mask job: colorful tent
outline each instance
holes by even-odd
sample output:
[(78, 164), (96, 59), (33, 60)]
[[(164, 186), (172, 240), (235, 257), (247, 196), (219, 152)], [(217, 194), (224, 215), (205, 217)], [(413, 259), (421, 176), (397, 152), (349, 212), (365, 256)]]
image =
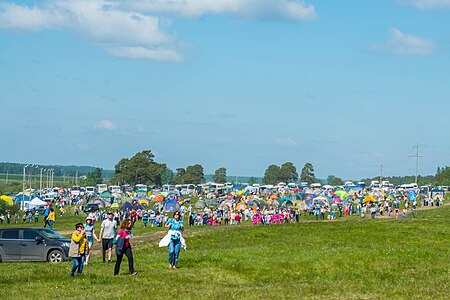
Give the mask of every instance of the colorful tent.
[(376, 202), (375, 198), (371, 195), (370, 194), (366, 196), (365, 196), (363, 200), (363, 203), (372, 202), (372, 203)]
[(339, 196), (340, 199), (345, 199), (347, 197), (347, 193), (343, 190), (337, 190), (334, 194), (338, 196)]
[(169, 200), (165, 202), (163, 209), (164, 212), (172, 212), (179, 211), (180, 209), (180, 204), (175, 200)]
[(0, 200), (2, 200), (8, 203), (10, 204), (8, 205), (13, 205), (13, 199), (10, 197), (5, 195), (1, 195), (0, 198)]
[(247, 205), (243, 202), (239, 202), (236, 206), (236, 210), (243, 210), (247, 209)]
[(113, 203), (111, 206), (111, 208), (115, 209), (119, 208), (119, 204), (117, 203)]

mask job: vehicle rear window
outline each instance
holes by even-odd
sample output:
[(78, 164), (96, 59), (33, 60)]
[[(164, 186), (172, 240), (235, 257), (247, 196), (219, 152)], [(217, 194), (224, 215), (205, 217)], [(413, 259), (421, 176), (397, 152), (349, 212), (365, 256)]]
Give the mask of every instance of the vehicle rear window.
[(5, 230), (4, 232), (3, 230), (2, 238), (5, 239), (18, 239), (19, 237), (19, 231), (17, 230)]
[(23, 233), (23, 239), (35, 240), (36, 237), (40, 235), (36, 232), (32, 230), (24, 230)]

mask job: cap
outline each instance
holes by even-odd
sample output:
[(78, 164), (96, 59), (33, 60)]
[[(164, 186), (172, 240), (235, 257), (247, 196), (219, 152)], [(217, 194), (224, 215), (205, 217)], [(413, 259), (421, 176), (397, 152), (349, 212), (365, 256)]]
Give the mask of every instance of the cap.
[(113, 214), (113, 212), (112, 211), (108, 211), (107, 214)]

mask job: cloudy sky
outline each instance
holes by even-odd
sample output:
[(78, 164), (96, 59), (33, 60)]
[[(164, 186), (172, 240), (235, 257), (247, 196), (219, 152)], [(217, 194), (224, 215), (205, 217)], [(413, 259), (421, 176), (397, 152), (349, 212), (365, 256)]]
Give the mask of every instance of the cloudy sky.
[(413, 175), (415, 171), (414, 146), (419, 145), (421, 175), (434, 174), (438, 166), (449, 165), (450, 91), (450, 0), (345, 0), (341, 1), (259, 0), (34, 0), (22, 1), (2, 0), (0, 4), (0, 47), (1, 161), (28, 163), (97, 166), (110, 170), (121, 159), (146, 149), (152, 150), (158, 162), (165, 162), (173, 169), (199, 163), (210, 173), (223, 165), (230, 175), (262, 176), (268, 165), (292, 161), (299, 171), (306, 162), (312, 162), (320, 179), (332, 174), (347, 179), (377, 176), (383, 163), (383, 175)]

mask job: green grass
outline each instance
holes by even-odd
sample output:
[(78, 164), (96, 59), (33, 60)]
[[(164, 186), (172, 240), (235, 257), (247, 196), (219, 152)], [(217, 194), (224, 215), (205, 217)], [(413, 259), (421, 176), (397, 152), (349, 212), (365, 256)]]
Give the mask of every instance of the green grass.
[[(305, 222), (298, 224), (259, 226), (250, 225), (188, 228), (185, 233), (189, 250), (180, 252), (179, 271), (167, 271), (167, 248), (158, 248), (159, 236), (164, 233), (164, 229), (144, 228), (139, 224), (135, 230), (136, 235), (142, 237), (134, 244), (135, 268), (139, 273), (137, 277), (128, 276), (126, 258), (122, 265), (122, 275), (113, 278), (113, 265), (102, 264), (98, 253), (94, 253), (93, 259), (85, 269), (83, 277), (72, 279), (68, 277), (71, 262), (54, 265), (46, 263), (0, 263), (0, 290), (12, 299), (44, 297), (48, 299), (59, 298), (73, 299), (83, 297), (98, 299), (174, 298), (189, 299), (269, 299), (273, 298), (350, 299), (448, 299), (450, 271), (450, 205), (441, 208), (418, 212), (418, 218), (405, 220), (345, 218), (330, 222)], [(67, 230), (82, 217), (67, 216), (57, 219), (56, 229)]]

